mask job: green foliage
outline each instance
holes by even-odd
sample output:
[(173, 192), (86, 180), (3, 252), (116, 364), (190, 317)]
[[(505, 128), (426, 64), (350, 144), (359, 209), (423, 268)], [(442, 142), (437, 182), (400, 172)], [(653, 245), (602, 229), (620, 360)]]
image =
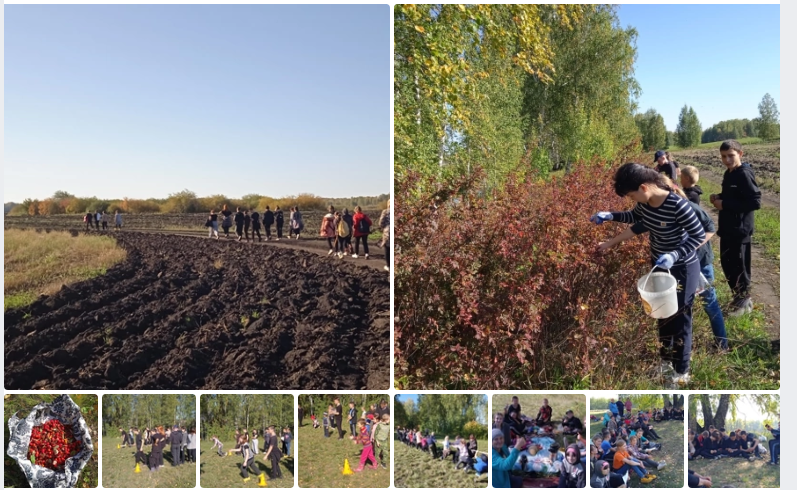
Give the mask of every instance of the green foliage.
[(760, 116), (758, 120), (758, 136), (765, 140), (772, 140), (780, 138), (780, 134), (779, 111), (773, 97), (768, 93), (764, 95), (758, 107)]
[(678, 145), (682, 148), (688, 148), (697, 146), (701, 143), (702, 127), (694, 109), (685, 105), (681, 110), (676, 131)]
[(144, 395), (103, 395), (103, 435), (112, 436), (117, 436), (120, 428), (128, 428), (132, 426), (153, 428), (162, 425), (167, 428), (175, 424), (191, 428), (196, 428), (195, 399), (194, 395), (158, 395), (154, 394)]
[(637, 114), (635, 117), (636, 124), (642, 137), (642, 145), (644, 149), (649, 151), (663, 148), (668, 145), (667, 132), (663, 117), (654, 109), (650, 109), (642, 114)]
[(701, 142), (706, 143), (719, 142), (728, 139), (733, 139), (740, 140), (744, 138), (753, 137), (757, 136), (756, 126), (755, 121), (747, 119), (730, 119), (732, 120), (722, 121), (703, 131)]
[[(456, 395), (442, 394), (420, 394), (418, 398), (417, 406), (411, 399), (407, 399), (402, 411), (406, 416), (399, 415), (396, 419), (396, 426), (416, 428), (432, 431), (441, 439), (446, 435), (453, 437), (457, 435), (464, 435), (474, 433), (477, 438), (481, 438), (475, 431), (482, 433), (486, 436), (487, 426), (487, 400), (485, 395), (469, 394)], [(395, 406), (401, 405), (397, 398)], [(405, 425), (399, 424), (399, 418), (403, 421)]]
[(278, 427), (294, 427), (294, 420), (293, 399), (292, 395), (271, 395), (249, 394), (240, 395), (224, 394), (201, 395), (200, 401), (201, 437), (204, 441), (215, 434), (224, 440), (233, 438), (235, 430), (239, 428), (248, 430), (255, 429), (261, 431), (271, 425)]

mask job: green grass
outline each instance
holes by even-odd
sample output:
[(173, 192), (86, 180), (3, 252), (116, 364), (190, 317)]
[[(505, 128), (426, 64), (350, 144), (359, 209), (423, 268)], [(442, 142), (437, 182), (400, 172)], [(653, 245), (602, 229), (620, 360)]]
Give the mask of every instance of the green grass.
[(101, 236), (89, 236), (81, 235), (73, 238), (70, 233), (64, 232), (38, 233), (31, 230), (5, 230), (4, 235), (4, 311), (10, 308), (24, 308), (33, 302), (40, 294), (52, 294), (57, 291), (64, 285), (93, 278), (106, 273), (107, 268), (123, 260), (126, 256), (126, 252), (118, 246), (112, 238)]
[[(660, 471), (653, 468), (647, 469), (658, 477), (650, 484), (641, 484), (635, 472), (631, 478), (632, 486), (637, 487), (670, 488), (682, 488), (684, 484), (683, 472), (684, 450), (684, 421), (666, 421), (652, 424), (655, 431), (662, 438), (656, 443), (661, 443), (662, 447), (661, 451), (654, 451), (650, 456), (657, 462), (666, 461), (667, 465)], [(590, 437), (600, 433), (603, 428), (602, 422), (590, 423)], [(592, 413), (601, 417), (606, 410), (593, 410)]]
[[(142, 465), (140, 473), (135, 473), (135, 449), (130, 447), (116, 449), (120, 439), (116, 437), (103, 437), (102, 445), (103, 467), (103, 476), (102, 481), (103, 487), (122, 488), (192, 488), (196, 486), (196, 465), (187, 463), (178, 467), (171, 467), (171, 456), (168, 444), (164, 451), (164, 467), (155, 472), (151, 472)], [(145, 446), (144, 451), (148, 458), (150, 451), (150, 446)]]
[[(98, 488), (98, 463), (99, 441), (97, 437), (98, 421), (98, 399), (97, 395), (78, 394), (70, 395), (72, 399), (81, 409), (84, 418), (90, 430), (94, 447), (94, 452), (81, 473), (76, 486), (80, 488)], [(7, 448), (10, 436), (8, 428), (8, 420), (13, 414), (18, 412), (18, 416), (25, 417), (35, 405), (44, 402), (52, 402), (59, 394), (25, 394), (23, 395), (5, 395), (4, 404), (4, 447)], [(29, 488), (29, 485), (17, 462), (4, 453), (4, 488)]]
[[(237, 454), (221, 457), (211, 448), (213, 445), (212, 441), (200, 441), (199, 455), (200, 465), (200, 486), (206, 488), (258, 488), (258, 478), (250, 474), (251, 478), (249, 482), (244, 483), (240, 473), (243, 456)], [(294, 484), (294, 457), (291, 455), (283, 458), (280, 462), (280, 467), (282, 474), (282, 479), (267, 481), (267, 486), (274, 488), (292, 488)], [(271, 475), (271, 463), (263, 461), (264, 451), (255, 456), (255, 463), (268, 480)], [(235, 443), (230, 439), (229, 441), (223, 441), (225, 451), (235, 447)], [(295, 450), (296, 445), (292, 444), (291, 451)], [(263, 445), (263, 439), (259, 439), (260, 444)]]
[(771, 466), (766, 463), (769, 461), (768, 454), (764, 459), (756, 460), (752, 462), (742, 458), (725, 458), (717, 460), (711, 460), (701, 459), (689, 461), (688, 468), (705, 477), (711, 477), (713, 488), (720, 488), (726, 485), (737, 488), (780, 488), (780, 466)]
[[(478, 477), (473, 471), (466, 472), (462, 470), (456, 470), (450, 458), (445, 461), (432, 459), (431, 454), (417, 449), (411, 448), (405, 444), (394, 441), (395, 452), (394, 459), (395, 463), (394, 480), (395, 488), (486, 488), (488, 480), (487, 474)], [(479, 440), (478, 445), (481, 451), (489, 451), (488, 442)], [(442, 450), (442, 437), (438, 441), (439, 449)]]
[[(697, 146), (688, 148), (682, 148), (675, 145), (666, 149), (671, 152), (684, 150), (705, 149), (717, 149), (718, 151), (721, 141), (704, 143)], [(753, 137), (746, 138), (742, 138), (737, 140), (742, 146), (765, 143), (761, 138)]]
[[(323, 428), (313, 429), (311, 424), (307, 424), (297, 430), (297, 441), (301, 441), (300, 456), (298, 460), (298, 478), (299, 486), (303, 488), (385, 488), (390, 486), (390, 471), (389, 460), (387, 470), (380, 468), (376, 470), (365, 469), (352, 475), (343, 475), (344, 460), (348, 459), (352, 471), (358, 467), (362, 446), (356, 445), (349, 439), (348, 426), (344, 431), (344, 440), (339, 440), (336, 432), (328, 438), (324, 437)], [(378, 458), (378, 448), (374, 449)]]

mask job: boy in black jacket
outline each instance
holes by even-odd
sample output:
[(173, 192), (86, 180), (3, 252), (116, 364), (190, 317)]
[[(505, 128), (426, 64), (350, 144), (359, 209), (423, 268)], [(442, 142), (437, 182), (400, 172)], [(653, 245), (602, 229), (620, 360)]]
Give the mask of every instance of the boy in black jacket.
[(244, 214), (238, 206), (236, 213), (234, 217), (234, 222), (236, 226), (236, 234), (240, 242), (243, 237), (243, 230), (245, 218), (244, 219)]
[(730, 287), (734, 294), (734, 298), (729, 310), (729, 316), (739, 316), (752, 311), (753, 307), (750, 295), (751, 273), (751, 237), (754, 231), (754, 211), (761, 208), (761, 195), (751, 165), (740, 162), (743, 155), (742, 146), (736, 140), (726, 140), (721, 145), (720, 150), (722, 161), (727, 168), (722, 180), (722, 193), (710, 196), (711, 203), (719, 210), (719, 224), (717, 234), (720, 238), (721, 264)]

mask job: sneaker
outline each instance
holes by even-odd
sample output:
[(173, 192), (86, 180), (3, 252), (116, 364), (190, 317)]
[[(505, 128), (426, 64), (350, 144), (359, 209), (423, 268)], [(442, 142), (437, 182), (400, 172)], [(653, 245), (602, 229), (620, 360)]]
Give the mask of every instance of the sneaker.
[(657, 470), (661, 470), (662, 468), (666, 466), (667, 463), (663, 461), (657, 466)]
[(738, 301), (733, 302), (729, 307), (728, 313), (727, 313), (729, 317), (738, 317), (753, 311), (753, 303), (751, 298), (745, 298), (745, 299)]
[[(381, 467), (384, 469), (387, 469), (387, 465), (386, 467), (385, 463), (381, 463)], [(772, 464), (774, 464), (773, 462)]]
[(651, 476), (650, 474), (645, 477), (641, 478), (640, 482), (646, 484), (652, 482), (654, 478), (652, 478), (652, 474)]
[(328, 256), (332, 255), (334, 251), (331, 249), (330, 249), (328, 253)]
[(386, 265), (383, 267), (385, 271), (390, 272), (390, 270), (389, 266)]
[(353, 254), (352, 253), (351, 258), (356, 259), (358, 258), (358, 255), (357, 254)]
[(369, 254), (365, 254), (365, 260), (369, 260)]

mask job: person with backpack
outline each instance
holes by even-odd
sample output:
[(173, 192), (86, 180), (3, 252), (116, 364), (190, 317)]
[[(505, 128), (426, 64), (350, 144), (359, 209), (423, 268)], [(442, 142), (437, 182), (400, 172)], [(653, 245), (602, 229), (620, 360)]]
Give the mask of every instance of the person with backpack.
[(267, 241), (270, 241), (271, 237), (271, 227), (274, 223), (275, 217), (274, 212), (271, 211), (269, 206), (266, 206), (263, 216), (263, 220), (265, 228), (266, 238)]
[(227, 205), (225, 203), (221, 212), (223, 217), (222, 222), (222, 228), (226, 238), (229, 239), (229, 231), (232, 225), (232, 220), (231, 216), (233, 213), (229, 210)]
[(344, 246), (344, 256), (353, 253), (352, 246), (353, 222), (353, 216), (349, 212), (348, 208), (344, 208), (343, 211), (342, 218), (346, 223), (348, 227), (349, 231), (348, 235), (345, 237)]
[(261, 227), (260, 214), (255, 210), (251, 213), (252, 235), (252, 240), (254, 241), (255, 234), (257, 234), (259, 242), (262, 242), (262, 237), (260, 231)]
[(336, 234), (334, 223), (335, 218), (334, 213), (334, 206), (329, 206), (329, 212), (323, 217), (320, 228), (320, 236), (325, 237), (329, 247), (328, 255), (332, 255), (334, 253), (333, 244)]
[(243, 230), (245, 218), (244, 217), (244, 213), (242, 212), (240, 207), (236, 207), (237, 211), (234, 217), (234, 221), (236, 226), (236, 234), (238, 238), (237, 241), (241, 241), (243, 237)]
[(356, 206), (353, 221), (354, 229), (353, 234), (355, 238), (355, 252), (351, 257), (355, 259), (359, 257), (359, 251), (360, 243), (362, 240), (363, 247), (365, 254), (365, 259), (369, 260), (369, 250), (367, 240), (372, 225), (372, 221), (367, 215), (363, 213), (360, 206)]
[(336, 254), (339, 259), (343, 259), (346, 254), (346, 247), (347, 239), (351, 234), (351, 227), (346, 221), (341, 213), (338, 211), (335, 215), (335, 228), (336, 232), (335, 247)]
[(283, 212), (277, 205), (273, 213), (274, 215), (274, 220), (276, 227), (276, 235), (277, 233), (276, 241), (279, 241), (283, 236), (282, 232), (284, 223), (284, 219)]

